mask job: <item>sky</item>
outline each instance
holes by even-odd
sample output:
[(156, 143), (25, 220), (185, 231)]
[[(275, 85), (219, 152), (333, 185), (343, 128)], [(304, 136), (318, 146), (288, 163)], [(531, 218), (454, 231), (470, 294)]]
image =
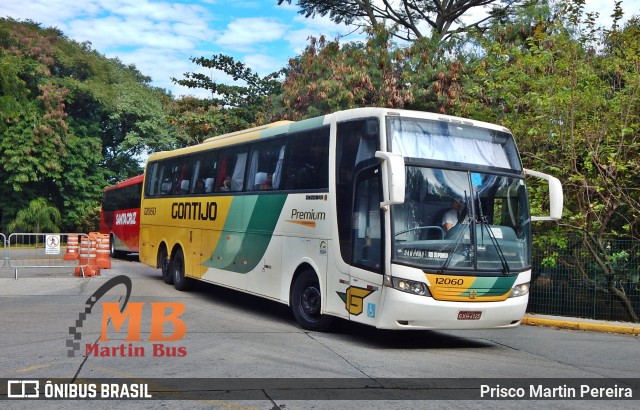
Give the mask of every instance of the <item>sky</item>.
[[(174, 96), (192, 95), (207, 98), (207, 91), (185, 88), (172, 83), (171, 78), (183, 79), (186, 72), (204, 72), (218, 82), (231, 83), (232, 79), (220, 72), (208, 72), (190, 61), (191, 57), (210, 57), (216, 54), (226, 54), (245, 64), (260, 75), (267, 75), (285, 66), (289, 59), (301, 53), (307, 44), (309, 36), (326, 35), (330, 40), (343, 35), (343, 41), (362, 39), (360, 34), (343, 25), (336, 25), (327, 18), (316, 17), (307, 19), (297, 13), (296, 0), (277, 6), (277, 0), (6, 0), (1, 0), (0, 5), (0, 16), (39, 23), (44, 27), (56, 27), (69, 38), (78, 42), (90, 42), (93, 49), (109, 58), (117, 58), (124, 63), (135, 65), (142, 74), (151, 77), (153, 85), (171, 91)], [(587, 0), (586, 10), (599, 12), (601, 21), (607, 25), (615, 0)], [(640, 13), (640, 0), (623, 0), (623, 9), (627, 14)]]

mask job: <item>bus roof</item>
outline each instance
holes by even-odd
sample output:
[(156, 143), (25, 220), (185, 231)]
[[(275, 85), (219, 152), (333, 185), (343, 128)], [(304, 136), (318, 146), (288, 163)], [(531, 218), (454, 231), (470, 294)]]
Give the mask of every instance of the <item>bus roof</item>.
[(109, 190), (121, 188), (127, 186), (132, 185), (143, 182), (144, 175), (142, 174), (143, 175), (138, 175), (125, 180), (105, 188), (104, 191), (109, 191)]
[(289, 132), (315, 128), (332, 121), (340, 122), (352, 118), (360, 118), (372, 116), (378, 117), (384, 115), (406, 117), (421, 118), (469, 125), (510, 133), (508, 129), (502, 126), (470, 119), (429, 112), (377, 107), (363, 107), (339, 111), (321, 116), (295, 122), (291, 121), (281, 121), (208, 138), (200, 144), (169, 151), (163, 151), (154, 153), (149, 156), (148, 162), (154, 160), (196, 152), (203, 150), (235, 144), (272, 136)]
[(247, 129), (211, 137), (205, 140), (204, 143), (215, 141), (218, 141), (223, 139), (237, 137), (245, 134), (249, 134), (254, 132), (258, 132), (266, 129), (288, 124), (292, 123), (294, 121), (290, 121), (282, 120), (284, 121), (279, 121)]

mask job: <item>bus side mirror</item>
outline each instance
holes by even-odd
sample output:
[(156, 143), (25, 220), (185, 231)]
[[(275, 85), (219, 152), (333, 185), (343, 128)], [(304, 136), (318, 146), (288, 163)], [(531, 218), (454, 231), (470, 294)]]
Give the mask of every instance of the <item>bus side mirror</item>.
[(563, 207), (563, 193), (562, 186), (559, 180), (552, 176), (536, 171), (525, 169), (525, 174), (531, 176), (539, 178), (548, 181), (548, 185), (550, 200), (550, 212), (549, 216), (540, 217), (534, 216), (530, 217), (532, 221), (542, 221), (557, 220), (561, 219)]
[(375, 152), (375, 157), (381, 159), (386, 170), (386, 181), (383, 179), (383, 202), (379, 205), (382, 207), (395, 204), (403, 204), (405, 201), (405, 189), (406, 181), (404, 160), (401, 154), (378, 151)]

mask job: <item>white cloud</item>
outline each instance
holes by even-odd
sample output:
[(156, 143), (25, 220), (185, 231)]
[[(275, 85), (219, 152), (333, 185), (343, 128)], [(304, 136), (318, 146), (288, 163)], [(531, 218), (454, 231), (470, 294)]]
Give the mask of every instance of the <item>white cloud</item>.
[(96, 20), (74, 20), (68, 24), (68, 35), (73, 38), (80, 38), (90, 40), (96, 50), (110, 50), (120, 47), (155, 47), (166, 50), (178, 49), (179, 50), (193, 48), (195, 44), (194, 39), (183, 36), (178, 36), (173, 32), (170, 24), (166, 22), (155, 22), (147, 20), (135, 20), (112, 16), (104, 19)]
[(216, 39), (217, 44), (231, 49), (248, 51), (254, 49), (256, 44), (268, 42), (281, 39), (286, 31), (287, 26), (273, 19), (267, 18), (242, 18), (234, 20), (228, 24), (227, 28), (220, 38)]
[(175, 84), (170, 80), (173, 78), (180, 80), (184, 78), (184, 74), (188, 72), (198, 72), (211, 75), (210, 70), (201, 67), (189, 61), (188, 57), (184, 55), (175, 53), (171, 54), (156, 48), (140, 48), (127, 52), (119, 52), (115, 54), (110, 54), (106, 56), (112, 58), (117, 58), (125, 64), (134, 64), (141, 73), (152, 78), (154, 86), (169, 90), (176, 96), (187, 95), (191, 95), (202, 98), (210, 97), (210, 92), (199, 89), (192, 89)]
[(270, 74), (284, 67), (284, 65), (281, 59), (275, 58), (273, 56), (264, 54), (251, 54), (244, 57), (244, 62), (247, 66), (252, 68), (255, 72), (262, 76)]

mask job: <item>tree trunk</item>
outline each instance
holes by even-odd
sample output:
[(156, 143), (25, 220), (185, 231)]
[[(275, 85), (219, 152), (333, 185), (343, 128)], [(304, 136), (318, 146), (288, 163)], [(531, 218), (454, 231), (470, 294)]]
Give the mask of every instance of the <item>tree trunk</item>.
[(612, 281), (608, 289), (612, 294), (616, 296), (623, 305), (627, 311), (633, 322), (638, 323), (639, 319), (634, 309), (633, 305), (629, 299), (627, 294), (620, 290), (616, 288)]

